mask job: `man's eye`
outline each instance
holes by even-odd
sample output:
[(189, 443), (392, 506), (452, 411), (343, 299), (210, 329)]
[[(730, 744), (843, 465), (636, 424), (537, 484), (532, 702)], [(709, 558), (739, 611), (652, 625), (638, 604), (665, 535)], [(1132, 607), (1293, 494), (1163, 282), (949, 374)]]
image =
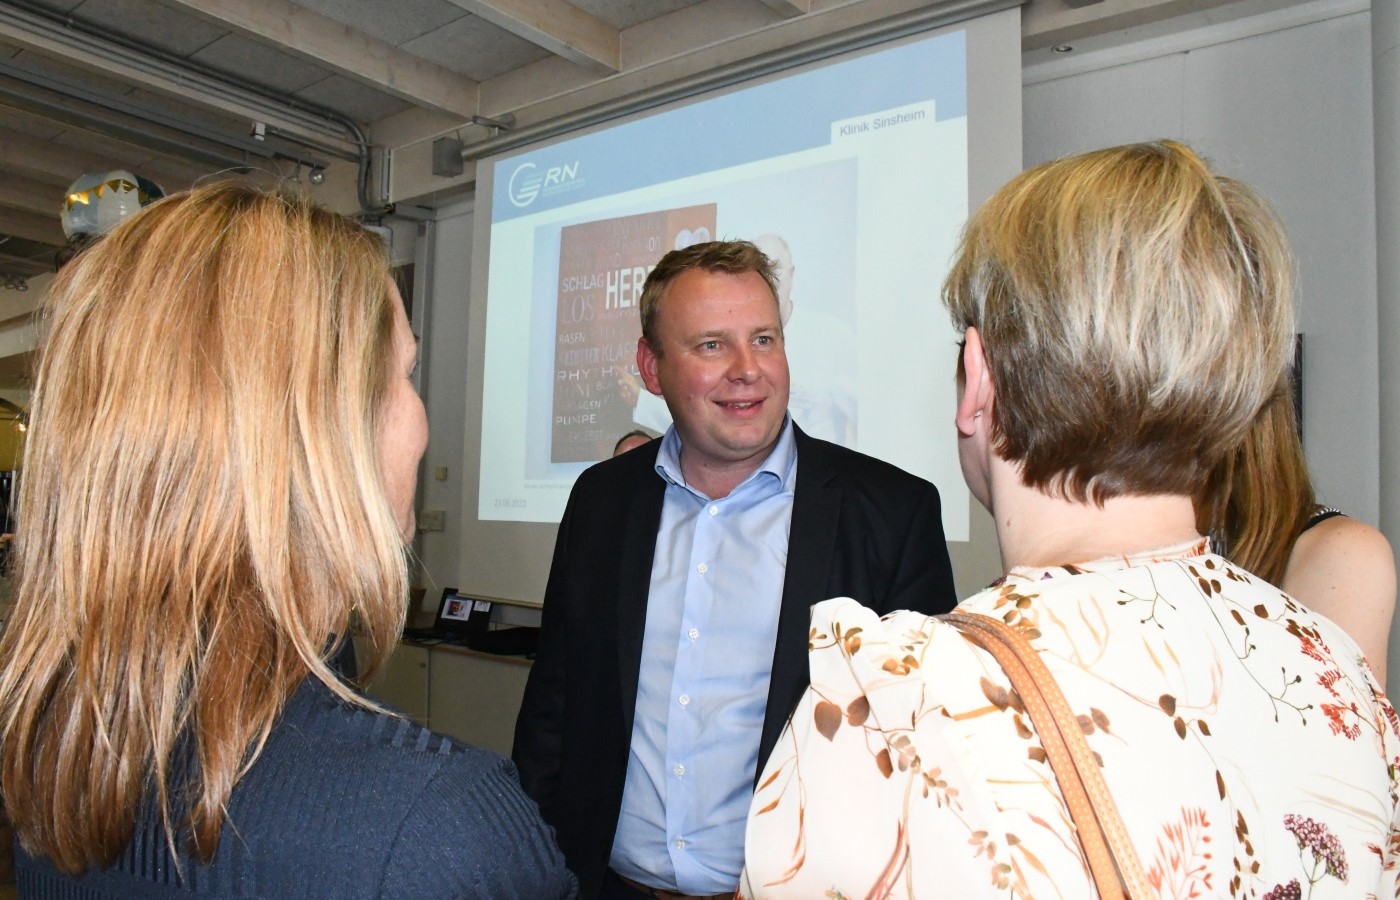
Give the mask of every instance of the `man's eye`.
[(760, 335), (755, 340), (756, 343), (761, 346), (766, 346), (770, 345), (775, 341), (771, 335)]
[(719, 342), (712, 340), (701, 343), (701, 349), (708, 351), (713, 351), (719, 349)]

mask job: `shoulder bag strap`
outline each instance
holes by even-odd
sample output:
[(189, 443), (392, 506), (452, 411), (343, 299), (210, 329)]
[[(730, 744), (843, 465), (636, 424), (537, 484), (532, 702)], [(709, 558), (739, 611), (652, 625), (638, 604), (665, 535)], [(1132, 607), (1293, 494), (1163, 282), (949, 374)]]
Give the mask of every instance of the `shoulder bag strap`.
[(974, 643), (991, 653), (1005, 671), (1032, 721), (1070, 812), (1094, 882), (1101, 897), (1126, 897), (1136, 900), (1153, 895), (1136, 852), (1102, 774), (1101, 768), (1060, 688), (1039, 655), (1022, 634), (997, 619), (980, 614), (954, 611), (939, 618), (955, 627)]

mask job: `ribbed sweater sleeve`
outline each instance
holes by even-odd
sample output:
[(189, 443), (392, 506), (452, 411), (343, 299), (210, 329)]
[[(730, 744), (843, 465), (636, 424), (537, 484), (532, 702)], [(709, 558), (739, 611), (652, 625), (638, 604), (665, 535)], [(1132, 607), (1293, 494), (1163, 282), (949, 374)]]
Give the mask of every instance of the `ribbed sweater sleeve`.
[(462, 756), (447, 759), (404, 816), (393, 841), (380, 898), (412, 896), (470, 897), (530, 900), (537, 898), (572, 898), (578, 893), (575, 878), (565, 867), (550, 830), (540, 819), (536, 805), (521, 789), (512, 763), (496, 757), (474, 765)]
[(513, 764), (494, 753), (460, 744), (406, 720), (344, 704), (319, 683), (309, 678), (293, 697), (251, 769), (235, 787), (217, 851), (209, 864), (192, 859), (180, 834), (172, 854), (151, 803), (143, 803), (130, 843), (112, 865), (70, 878), (16, 849), (18, 895), (39, 900), (162, 900), (180, 897), (325, 898), (521, 898), (551, 900), (576, 897), (577, 887), (535, 805), (521, 789)]

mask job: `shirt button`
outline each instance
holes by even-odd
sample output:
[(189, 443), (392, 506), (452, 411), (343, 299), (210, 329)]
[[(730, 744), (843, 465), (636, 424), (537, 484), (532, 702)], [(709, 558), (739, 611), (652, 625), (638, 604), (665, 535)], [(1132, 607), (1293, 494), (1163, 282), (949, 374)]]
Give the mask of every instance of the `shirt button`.
[(677, 849), (684, 849), (686, 845), (686, 841), (682, 838), (676, 838), (673, 843)]
[(678, 699), (679, 704), (684, 707), (689, 705), (690, 699), (687, 694), (682, 694)]
[(706, 563), (700, 563), (697, 567), (698, 572), (703, 575), (707, 573), (708, 567)]
[(679, 776), (683, 776), (685, 773), (685, 768), (683, 764), (677, 764), (673, 770), (675, 775)]
[(717, 515), (718, 511), (717, 506), (711, 505), (708, 509), (709, 515), (713, 516)]
[(698, 628), (693, 627), (689, 629), (688, 634), (689, 638), (693, 640), (697, 639), (699, 635), (699, 632)]

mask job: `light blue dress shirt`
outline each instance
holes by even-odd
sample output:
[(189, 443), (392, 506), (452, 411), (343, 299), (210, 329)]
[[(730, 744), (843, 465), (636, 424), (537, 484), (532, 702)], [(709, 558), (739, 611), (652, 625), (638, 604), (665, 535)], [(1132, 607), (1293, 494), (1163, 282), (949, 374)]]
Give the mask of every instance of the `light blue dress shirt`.
[(645, 884), (689, 894), (708, 895), (735, 891), (743, 864), (745, 824), (752, 795), (784, 583), (797, 460), (790, 418), (768, 459), (726, 497), (715, 501), (686, 484), (680, 465), (681, 442), (673, 427), (665, 435), (658, 453), (656, 472), (667, 482), (651, 577), (629, 762), (610, 866), (622, 875)]

